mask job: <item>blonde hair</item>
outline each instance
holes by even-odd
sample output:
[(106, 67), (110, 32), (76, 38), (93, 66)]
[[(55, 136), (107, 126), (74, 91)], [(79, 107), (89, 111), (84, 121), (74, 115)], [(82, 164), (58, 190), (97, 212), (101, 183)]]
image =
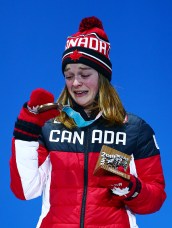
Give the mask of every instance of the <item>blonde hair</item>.
[[(92, 107), (90, 107), (90, 111), (97, 111), (97, 113), (101, 111), (102, 113), (103, 118), (105, 119), (107, 124), (112, 125), (112, 124), (121, 125), (123, 124), (125, 118), (126, 112), (118, 95), (116, 90), (115, 89), (111, 84), (108, 79), (103, 76), (102, 74), (99, 74), (99, 85), (98, 98), (94, 103)], [(65, 105), (69, 104), (72, 108), (72, 102), (70, 94), (69, 94), (66, 85), (59, 97), (57, 102), (61, 103), (61, 104)], [(68, 128), (72, 128), (76, 127), (74, 120), (67, 116), (67, 114), (63, 112), (61, 112), (60, 117), (59, 115), (56, 119), (61, 122)]]

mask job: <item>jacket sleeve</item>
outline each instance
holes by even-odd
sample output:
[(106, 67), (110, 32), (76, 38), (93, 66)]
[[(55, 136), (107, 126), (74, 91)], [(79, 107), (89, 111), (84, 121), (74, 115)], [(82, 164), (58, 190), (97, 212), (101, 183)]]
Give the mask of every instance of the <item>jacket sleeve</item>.
[(13, 138), (12, 141), (12, 154), (10, 160), (10, 171), (11, 181), (10, 185), (11, 189), (18, 199), (27, 200), (35, 198), (41, 195), (44, 187), (50, 166), (49, 157), (46, 148), (37, 141), (26, 141)]
[(153, 213), (159, 210), (163, 204), (166, 198), (165, 188), (165, 184), (162, 166), (161, 161), (160, 152), (156, 141), (154, 132), (152, 129), (145, 121), (141, 120), (139, 130), (139, 134), (137, 144), (137, 148), (134, 154), (135, 164), (138, 177), (141, 182), (141, 190), (137, 197), (129, 200), (125, 200), (125, 204), (127, 205), (129, 209), (138, 214), (144, 214)]

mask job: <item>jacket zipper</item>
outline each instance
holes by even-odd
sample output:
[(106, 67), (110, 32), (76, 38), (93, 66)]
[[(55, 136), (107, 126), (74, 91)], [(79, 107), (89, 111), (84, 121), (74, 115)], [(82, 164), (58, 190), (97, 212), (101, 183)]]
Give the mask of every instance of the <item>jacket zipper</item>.
[(89, 134), (89, 127), (87, 130), (87, 135), (86, 139), (87, 139), (85, 144), (84, 151), (84, 186), (82, 200), (81, 210), (80, 221), (80, 228), (84, 228), (85, 214), (86, 201), (87, 195), (88, 179), (88, 150)]

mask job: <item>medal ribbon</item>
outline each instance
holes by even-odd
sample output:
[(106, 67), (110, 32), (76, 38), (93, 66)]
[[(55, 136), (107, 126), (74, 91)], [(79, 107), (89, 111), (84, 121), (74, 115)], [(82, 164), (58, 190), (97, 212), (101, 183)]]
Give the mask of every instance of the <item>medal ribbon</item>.
[(82, 116), (81, 116), (79, 112), (77, 112), (74, 110), (69, 106), (64, 106), (62, 110), (63, 111), (71, 118), (73, 119), (78, 127), (85, 127), (91, 124), (97, 119), (98, 119), (101, 114), (100, 112), (94, 120), (90, 120), (88, 121), (84, 120)]

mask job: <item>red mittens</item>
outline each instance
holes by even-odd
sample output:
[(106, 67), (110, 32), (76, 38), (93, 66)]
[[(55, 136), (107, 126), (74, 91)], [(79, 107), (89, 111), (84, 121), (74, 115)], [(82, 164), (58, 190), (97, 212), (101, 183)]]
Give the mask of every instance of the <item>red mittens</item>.
[(59, 115), (60, 111), (56, 109), (52, 109), (41, 113), (35, 114), (34, 112), (37, 108), (38, 105), (47, 104), (45, 103), (50, 103), (54, 102), (54, 95), (49, 92), (43, 89), (40, 88), (35, 90), (31, 93), (30, 99), (24, 106), (21, 111), (18, 117), (19, 119), (33, 123), (34, 123), (42, 127), (46, 121)]
[[(112, 190), (112, 191), (115, 195), (119, 196), (124, 199), (128, 199), (128, 200), (136, 197), (139, 193), (141, 189), (141, 184), (138, 178), (134, 176), (131, 174), (127, 173), (130, 177), (130, 179), (129, 180), (117, 175), (102, 176), (100, 182), (101, 186), (106, 187)], [(126, 172), (119, 167), (119, 171)]]
[(59, 110), (55, 109), (52, 109), (41, 113), (37, 113), (37, 110), (38, 106), (43, 104), (50, 103), (54, 102), (54, 95), (49, 92), (41, 88), (40, 88), (33, 90), (30, 96), (30, 100), (24, 104), (24, 105), (20, 112), (17, 120), (15, 124), (14, 135), (15, 138), (28, 141), (37, 141), (40, 133), (41, 132), (41, 128), (45, 123), (47, 121), (50, 119), (54, 118), (60, 114)]

